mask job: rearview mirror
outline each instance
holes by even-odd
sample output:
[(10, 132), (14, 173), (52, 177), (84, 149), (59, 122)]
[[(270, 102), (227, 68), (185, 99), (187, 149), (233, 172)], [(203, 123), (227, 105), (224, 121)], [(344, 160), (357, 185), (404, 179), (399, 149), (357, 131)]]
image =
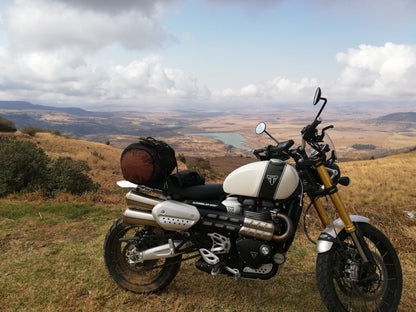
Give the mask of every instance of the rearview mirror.
[(315, 95), (313, 101), (313, 105), (316, 105), (321, 99), (321, 90), (319, 86), (316, 90)]
[(259, 135), (263, 133), (264, 131), (265, 133), (266, 128), (266, 124), (264, 122), (260, 122), (262, 123), (259, 123), (256, 127), (255, 131), (257, 135)]

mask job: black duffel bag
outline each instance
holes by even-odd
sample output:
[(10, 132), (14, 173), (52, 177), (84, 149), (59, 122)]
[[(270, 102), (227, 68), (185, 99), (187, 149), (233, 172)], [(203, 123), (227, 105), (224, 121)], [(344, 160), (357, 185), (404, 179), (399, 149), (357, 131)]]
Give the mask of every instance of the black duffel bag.
[(205, 184), (205, 177), (202, 175), (193, 170), (182, 170), (184, 171), (180, 171), (175, 174), (170, 175), (168, 180), (174, 185), (180, 187), (184, 187), (184, 188), (197, 185), (201, 185)]

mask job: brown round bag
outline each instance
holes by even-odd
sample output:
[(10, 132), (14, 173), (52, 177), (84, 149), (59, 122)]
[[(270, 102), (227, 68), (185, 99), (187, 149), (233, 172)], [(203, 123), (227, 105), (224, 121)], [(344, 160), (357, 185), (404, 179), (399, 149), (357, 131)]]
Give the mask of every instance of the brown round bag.
[(162, 181), (170, 174), (177, 165), (174, 150), (167, 144), (165, 142), (148, 137), (149, 138), (140, 138), (139, 142), (131, 144), (123, 151), (120, 162), (123, 175), (125, 179), (133, 183), (140, 184), (149, 184)]

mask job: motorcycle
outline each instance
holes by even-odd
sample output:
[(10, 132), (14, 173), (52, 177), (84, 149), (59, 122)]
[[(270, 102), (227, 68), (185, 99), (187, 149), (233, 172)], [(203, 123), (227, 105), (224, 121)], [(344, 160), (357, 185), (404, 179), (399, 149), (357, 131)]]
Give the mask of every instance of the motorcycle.
[[(253, 151), (258, 160), (238, 168), (229, 174), (222, 184), (208, 183), (185, 187), (170, 185), (158, 188), (135, 184), (127, 181), (118, 181), (119, 186), (132, 189), (126, 195), (127, 208), (120, 219), (115, 222), (107, 233), (104, 244), (104, 257), (106, 266), (113, 279), (123, 288), (136, 293), (150, 293), (159, 291), (166, 287), (178, 273), (182, 261), (198, 258), (195, 264), (197, 268), (214, 276), (224, 274), (239, 279), (268, 280), (274, 277), (286, 260), (286, 255), (293, 241), (302, 214), (305, 194), (310, 198), (310, 204), (304, 213), (313, 205), (324, 228), (316, 242), (317, 259), (316, 264), (316, 280), (321, 297), (329, 311), (396, 311), (400, 301), (402, 290), (402, 274), (400, 262), (393, 246), (383, 233), (369, 223), (369, 219), (363, 216), (349, 215), (339, 193), (337, 185), (349, 186), (350, 178), (341, 175), (337, 162), (337, 154), (327, 133), (333, 126), (327, 126), (319, 131), (318, 127), (322, 121), (320, 116), (327, 102), (318, 87), (313, 100), (314, 105), (321, 103), (319, 111), (312, 123), (301, 129), (302, 144), (295, 148), (293, 140), (279, 142), (267, 132), (265, 123), (259, 123), (255, 130), (258, 135), (265, 133), (276, 143)], [(334, 220), (325, 202), (329, 197), (339, 217)], [(293, 163), (286, 162), (291, 158)]]

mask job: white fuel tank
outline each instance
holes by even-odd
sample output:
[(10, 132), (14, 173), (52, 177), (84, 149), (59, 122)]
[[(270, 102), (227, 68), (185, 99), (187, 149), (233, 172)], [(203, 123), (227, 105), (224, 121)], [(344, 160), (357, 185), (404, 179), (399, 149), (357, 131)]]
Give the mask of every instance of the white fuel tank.
[(235, 170), (228, 175), (224, 181), (223, 186), (225, 192), (231, 194), (252, 197), (278, 200), (279, 199), (285, 199), (292, 195), (298, 186), (299, 182), (299, 176), (296, 170), (292, 165), (277, 159), (273, 159), (268, 161), (259, 161), (245, 165)]

